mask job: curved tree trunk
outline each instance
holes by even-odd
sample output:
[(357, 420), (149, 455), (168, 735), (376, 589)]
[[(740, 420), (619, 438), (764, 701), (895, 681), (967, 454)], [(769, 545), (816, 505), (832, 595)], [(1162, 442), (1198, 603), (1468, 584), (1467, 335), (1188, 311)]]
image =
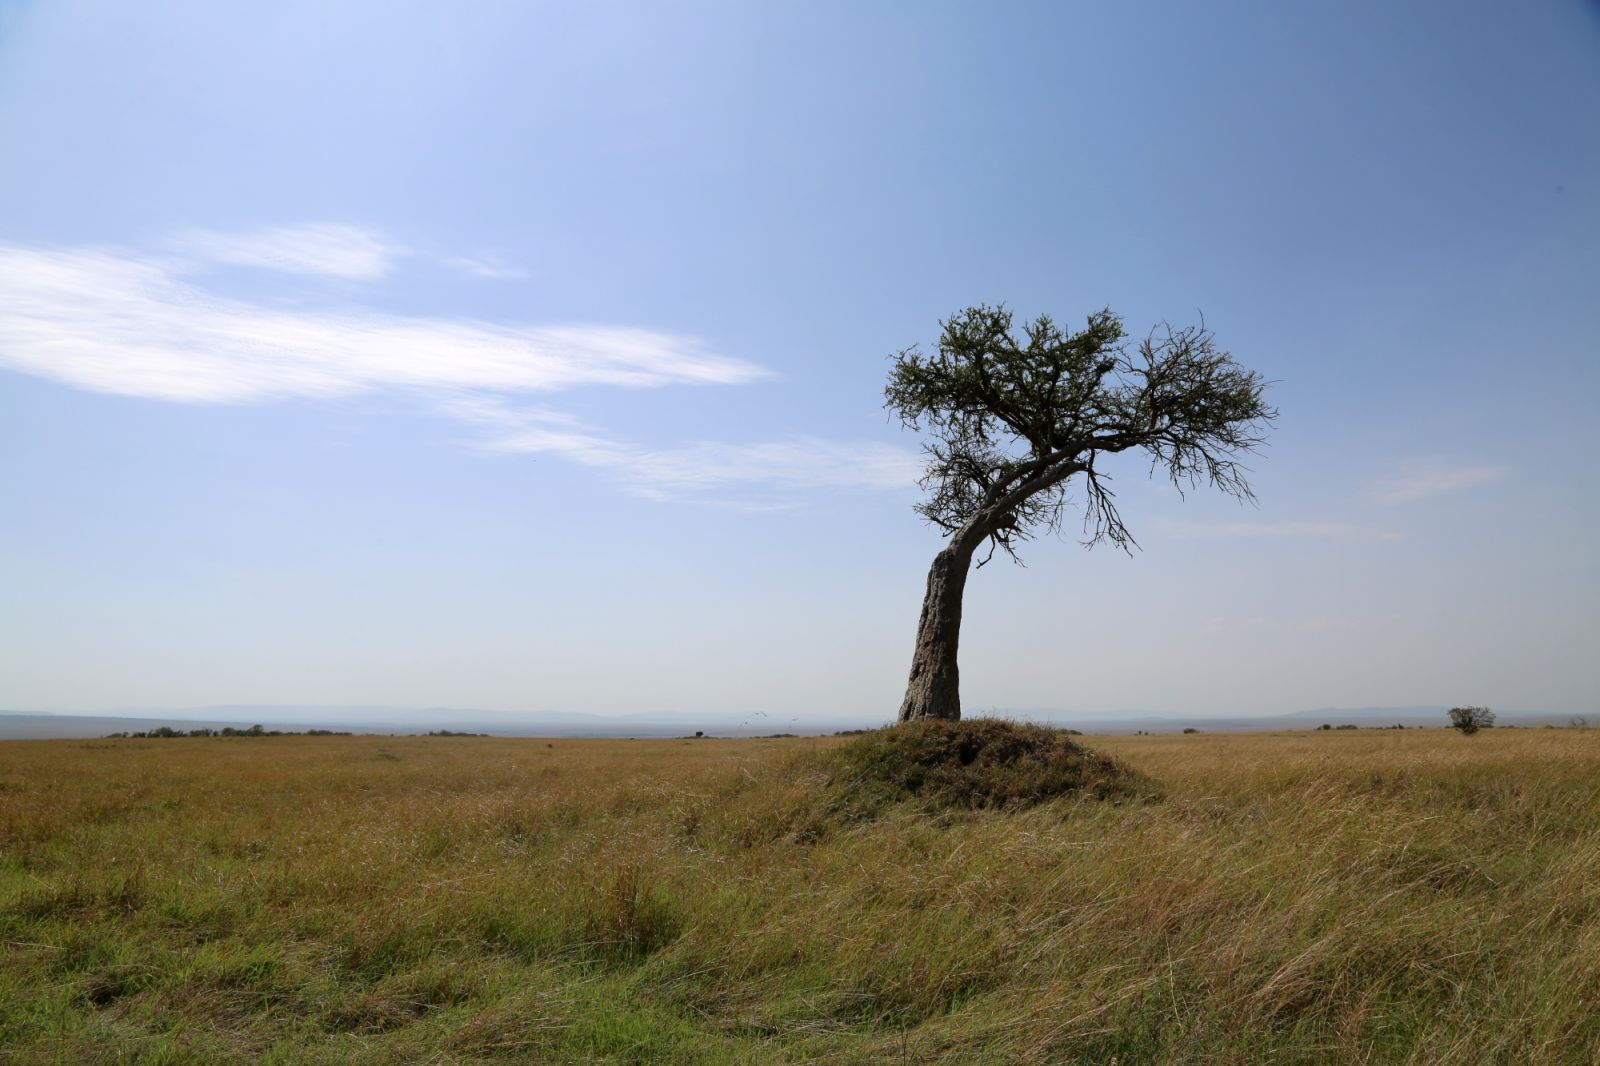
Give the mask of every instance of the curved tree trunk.
[(935, 557), (929, 571), (924, 602), (919, 621), (914, 656), (907, 689), (899, 714), (900, 722), (926, 718), (960, 720), (958, 649), (963, 594), (973, 549), (958, 540), (948, 546)]

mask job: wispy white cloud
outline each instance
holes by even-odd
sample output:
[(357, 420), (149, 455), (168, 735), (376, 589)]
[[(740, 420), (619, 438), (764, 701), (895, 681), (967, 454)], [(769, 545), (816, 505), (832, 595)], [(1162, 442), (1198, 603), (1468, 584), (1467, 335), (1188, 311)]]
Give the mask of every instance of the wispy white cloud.
[(713, 354), (694, 338), (626, 327), (502, 325), (458, 319), (393, 315), (360, 308), (332, 312), (285, 309), (217, 295), (180, 279), (173, 264), (112, 251), (46, 251), (0, 246), (0, 365), (94, 390), (182, 402), (235, 402), (288, 397), (330, 397), (388, 388), (541, 392), (588, 384), (646, 387), (680, 383), (740, 383), (767, 376), (753, 363)]
[(1454, 464), (1435, 458), (1422, 458), (1404, 463), (1398, 470), (1374, 483), (1366, 494), (1373, 502), (1392, 505), (1406, 504), (1447, 495), (1500, 481), (1510, 473), (1510, 467), (1503, 465), (1472, 465)]
[(787, 489), (877, 489), (911, 487), (922, 473), (922, 457), (905, 449), (877, 441), (832, 441), (810, 436), (801, 436), (779, 441), (740, 443), (704, 442), (674, 449), (643, 452), (639, 461), (640, 485), (647, 491), (656, 486), (669, 492), (709, 488), (734, 484), (757, 485)]
[[(778, 441), (741, 443), (703, 442), (668, 449), (652, 449), (620, 442), (585, 427), (564, 414), (543, 409), (514, 409), (495, 400), (480, 397), (452, 403), (451, 412), (488, 430), (479, 446), (499, 451), (556, 454), (583, 465), (607, 469), (640, 495), (661, 498), (701, 494), (729, 487), (757, 488), (764, 493), (822, 489), (884, 489), (910, 487), (921, 473), (921, 457), (905, 448), (874, 441), (840, 442), (805, 435)], [(766, 510), (783, 508), (783, 502), (744, 500), (743, 509)]]
[(477, 257), (457, 256), (445, 257), (439, 260), (442, 265), (469, 276), (489, 280), (504, 280), (509, 281), (526, 280), (531, 276), (529, 271), (522, 267), (509, 263), (494, 255), (482, 255)]
[(1162, 523), (1160, 528), (1171, 535), (1189, 538), (1225, 538), (1229, 539), (1288, 538), (1361, 539), (1398, 539), (1398, 534), (1344, 522), (1312, 521), (1279, 521), (1213, 523), (1172, 521)]
[(343, 223), (308, 223), (236, 233), (197, 229), (182, 233), (172, 244), (183, 253), (204, 262), (215, 262), (351, 280), (374, 281), (389, 275), (398, 259), (408, 253), (408, 249), (371, 230)]
[[(678, 384), (740, 384), (771, 376), (755, 363), (716, 354), (695, 338), (637, 328), (595, 325), (540, 326), (385, 313), (356, 306), (327, 311), (278, 306), (217, 294), (195, 281), (191, 262), (112, 249), (42, 249), (0, 245), (0, 366), (89, 390), (182, 403), (230, 403), (329, 398), (397, 391), (421, 397), (437, 411), (474, 426), (480, 448), (551, 455), (606, 471), (641, 496), (711, 498), (721, 489), (737, 488), (756, 498), (720, 502), (759, 510), (787, 505), (781, 495), (803, 490), (901, 487), (915, 481), (921, 460), (903, 448), (879, 442), (841, 442), (809, 437), (739, 444), (706, 441), (658, 449), (617, 440), (558, 411), (528, 404), (531, 397), (583, 385), (647, 388)], [(280, 261), (345, 279), (378, 270), (376, 257), (365, 265), (329, 254), (313, 269), (311, 255), (281, 256)], [(219, 236), (207, 254), (244, 247)]]

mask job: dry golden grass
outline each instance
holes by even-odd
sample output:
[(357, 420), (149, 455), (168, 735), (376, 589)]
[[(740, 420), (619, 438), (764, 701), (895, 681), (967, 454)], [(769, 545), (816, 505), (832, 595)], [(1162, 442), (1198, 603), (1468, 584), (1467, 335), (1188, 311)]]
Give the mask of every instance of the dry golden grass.
[(1442, 730), (1092, 738), (1088, 742), (1159, 781), (1164, 798), (1113, 803), (1065, 798), (1030, 810), (929, 815), (901, 806), (871, 821), (829, 821), (820, 753), (838, 741), (557, 741), (460, 738), (276, 738), (0, 743), (0, 1060), (23, 1062), (1233, 1062), (1594, 1063), (1600, 1054), (1600, 731), (1496, 729), (1468, 739)]

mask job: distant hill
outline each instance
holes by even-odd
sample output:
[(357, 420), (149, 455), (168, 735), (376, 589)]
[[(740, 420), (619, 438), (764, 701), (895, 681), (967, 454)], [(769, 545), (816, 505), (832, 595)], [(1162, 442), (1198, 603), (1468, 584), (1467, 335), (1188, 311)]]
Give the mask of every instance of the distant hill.
[(147, 731), (165, 726), (185, 730), (204, 728), (220, 729), (226, 726), (238, 727), (241, 723), (234, 721), (227, 722), (191, 720), (172, 717), (135, 718), (98, 715), (73, 715), (10, 711), (2, 711), (0, 715), (0, 739), (65, 739), (101, 737), (113, 732)]
[(779, 716), (759, 711), (745, 716), (675, 712), (614, 716), (552, 711), (522, 713), (453, 708), (415, 708), (360, 706), (220, 705), (185, 709), (134, 708), (86, 715), (11, 710), (0, 712), (0, 739), (33, 739), (98, 737), (118, 731), (146, 731), (164, 726), (181, 730), (262, 724), (270, 728), (299, 731), (314, 728), (378, 734), (411, 734), (443, 729), (503, 736), (601, 737), (676, 737), (701, 731), (718, 736), (758, 736), (782, 733), (813, 735), (886, 723), (859, 718)]
[[(1087, 734), (1124, 734), (1138, 732), (1175, 732), (1186, 728), (1222, 732), (1299, 730), (1317, 728), (1320, 724), (1374, 726), (1441, 727), (1448, 724), (1446, 706), (1404, 706), (1398, 707), (1320, 708), (1277, 714), (1245, 716), (1174, 715), (1140, 712), (1117, 715), (1049, 709), (996, 709), (997, 715), (1080, 729)], [(1520, 726), (1567, 725), (1571, 714), (1496, 709), (1499, 724)], [(1591, 717), (1600, 725), (1600, 714)]]
[[(762, 711), (744, 715), (676, 711), (613, 716), (558, 711), (510, 712), (456, 708), (416, 708), (344, 705), (220, 705), (185, 709), (133, 708), (85, 715), (0, 709), (0, 739), (95, 738), (119, 731), (146, 731), (164, 726), (182, 730), (260, 725), (285, 730), (330, 729), (360, 733), (405, 734), (445, 729), (502, 736), (605, 737), (673, 737), (701, 731), (714, 736), (813, 735), (886, 725), (892, 717), (772, 715)], [(1319, 708), (1274, 715), (1184, 716), (1149, 713), (1075, 712), (1057, 709), (970, 709), (969, 718), (985, 714), (1074, 728), (1091, 735), (1180, 732), (1186, 728), (1218, 732), (1276, 731), (1313, 729), (1321, 724), (1394, 725), (1440, 727), (1448, 724), (1446, 707), (1408, 706), (1403, 707)], [(1501, 725), (1567, 725), (1571, 714), (1496, 710)], [(1600, 711), (1591, 717), (1600, 726)]]
[[(1347, 720), (1422, 718), (1443, 719), (1447, 714), (1449, 707), (1425, 705), (1421, 706), (1342, 708), (1319, 708), (1293, 712), (1287, 717), (1302, 718), (1314, 718), (1341, 717)], [(1506, 711), (1496, 713), (1510, 716), (1522, 716), (1528, 712)]]

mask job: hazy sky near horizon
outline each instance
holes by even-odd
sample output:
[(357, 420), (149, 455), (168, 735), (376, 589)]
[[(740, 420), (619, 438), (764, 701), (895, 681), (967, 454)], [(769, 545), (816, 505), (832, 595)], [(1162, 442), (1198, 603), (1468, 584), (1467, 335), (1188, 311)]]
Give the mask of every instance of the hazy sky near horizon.
[(0, 708), (51, 710), (242, 703), (355, 703), (628, 713), (892, 714), (902, 693), (926, 568), (941, 539), (913, 513), (918, 440), (881, 411), (887, 354), (935, 338), (940, 318), (978, 301), (1075, 322), (1109, 304), (1136, 330), (1203, 317), (1238, 360), (1266, 374), (1282, 418), (1254, 469), (1259, 507), (1149, 482), (1137, 461), (1117, 467), (1120, 502), (1142, 548), (1131, 557), (1047, 538), (969, 582), (962, 656), (965, 707), (1214, 713), (1469, 702), (1529, 711), (1591, 712), (1600, 701), (1600, 566), (1596, 565), (1600, 239), (1600, 5), (1568, 2), (1293, 5), (1153, 3), (67, 3), (0, 3)]

